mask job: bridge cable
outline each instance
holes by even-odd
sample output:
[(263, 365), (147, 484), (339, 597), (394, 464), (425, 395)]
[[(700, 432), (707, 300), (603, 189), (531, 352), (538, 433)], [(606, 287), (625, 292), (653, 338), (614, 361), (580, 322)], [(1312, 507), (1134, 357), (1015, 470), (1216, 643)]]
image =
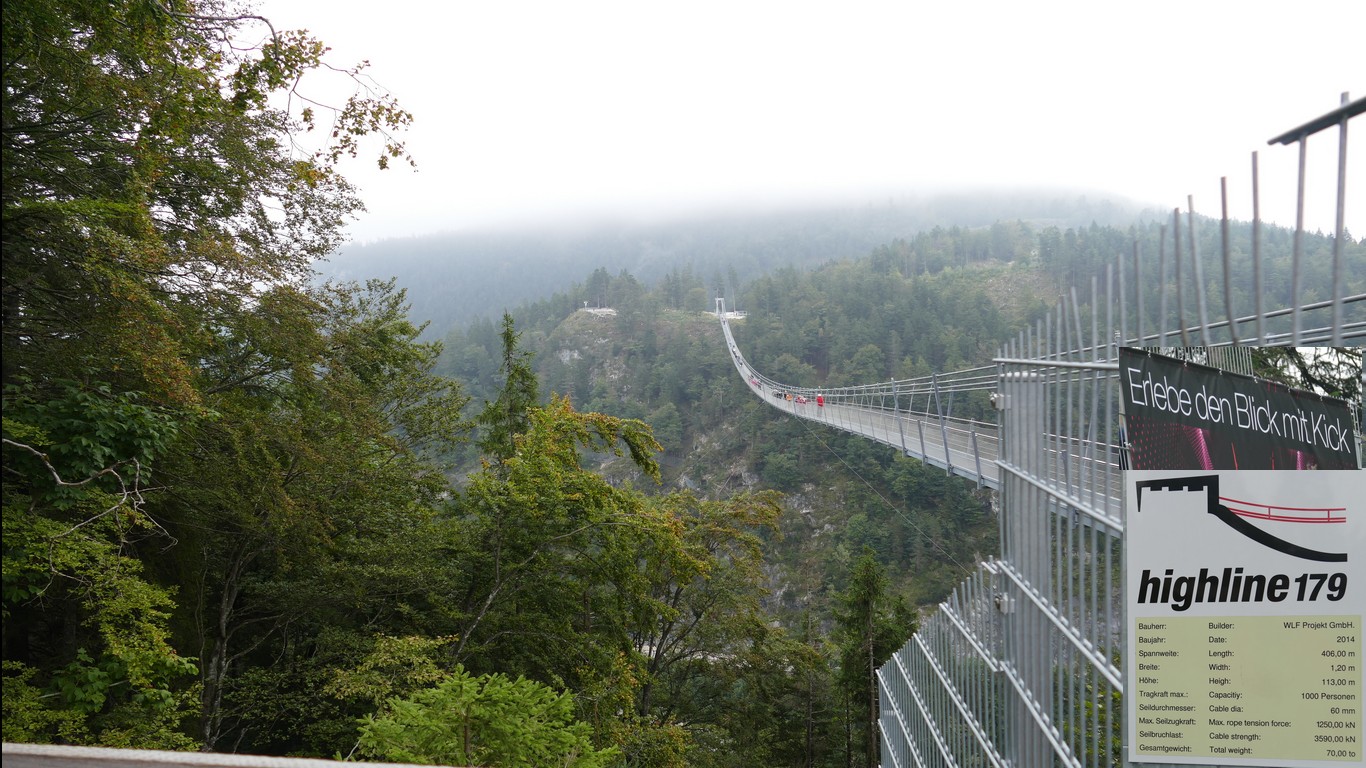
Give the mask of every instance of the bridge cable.
[(927, 534), (907, 513), (896, 506), (829, 445), (811, 426), (809, 418), (798, 418), (808, 433), (813, 437), (852, 474), (856, 477), (894, 512), (902, 517), (921, 537), (930, 542), (935, 549), (966, 574), (971, 575), (973, 570), (964, 565), (950, 553), (933, 537)]

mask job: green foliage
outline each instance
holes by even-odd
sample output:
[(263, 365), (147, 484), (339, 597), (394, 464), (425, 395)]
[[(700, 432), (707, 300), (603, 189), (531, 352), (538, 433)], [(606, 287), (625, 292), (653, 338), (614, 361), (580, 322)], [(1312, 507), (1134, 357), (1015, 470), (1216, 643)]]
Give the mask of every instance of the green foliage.
[(796, 489), (806, 476), (799, 464), (797, 459), (786, 453), (775, 452), (766, 455), (760, 469), (763, 479), (773, 488), (787, 491)]
[(547, 407), (530, 409), (528, 431), (515, 437), (513, 456), (471, 477), (462, 503), (464, 514), (457, 534), (470, 544), (461, 585), (453, 586), (465, 620), (457, 653), (498, 660), (498, 668), (530, 675), (537, 670), (553, 679), (575, 681), (589, 654), (589, 668), (605, 665), (611, 652), (594, 641), (600, 632), (619, 631), (620, 598), (614, 586), (629, 590), (635, 566), (627, 557), (635, 539), (657, 530), (660, 522), (643, 513), (640, 495), (615, 486), (582, 466), (580, 450), (625, 455), (648, 477), (659, 477), (653, 455), (658, 446), (643, 423), (576, 411), (561, 397)]
[(838, 607), (835, 612), (840, 650), (840, 683), (844, 693), (853, 703), (854, 728), (863, 747), (864, 765), (872, 767), (878, 763), (877, 710), (878, 697), (875, 672), (915, 631), (917, 623), (914, 614), (901, 597), (891, 594), (889, 581), (884, 569), (876, 560), (871, 549), (867, 549), (854, 563), (847, 587), (838, 597)]
[[(21, 739), (43, 741), (59, 739), (73, 743), (175, 749), (193, 748), (193, 742), (180, 732), (181, 722), (195, 714), (195, 691), (184, 682), (196, 672), (195, 660), (181, 657), (171, 644), (169, 623), (175, 589), (153, 585), (144, 576), (142, 563), (122, 550), (154, 526), (137, 508), (112, 495), (93, 490), (65, 510), (87, 518), (73, 526), (33, 513), (26, 497), (7, 493), (4, 505), (4, 601), (8, 643), (28, 647), (37, 667), (6, 658), (6, 739), (12, 726)], [(53, 643), (44, 632), (72, 623), (69, 643)]]
[(75, 708), (53, 707), (44, 700), (48, 697), (41, 688), (31, 681), (40, 671), (16, 661), (4, 660), (3, 665), (3, 718), (0, 722), (0, 733), (6, 743), (26, 743), (56, 741), (75, 744), (91, 742), (85, 713)]
[[(335, 722), (361, 713), (344, 709), (311, 711), (296, 700), (301, 689), (321, 694), (329, 675), (314, 656), (327, 649), (329, 664), (344, 665), (355, 661), (323, 634), (327, 627), (353, 631), (372, 621), (404, 633), (406, 617), (427, 607), (424, 583), (431, 579), (432, 561), (418, 557), (441, 540), (435, 511), (448, 488), (437, 460), (465, 435), (460, 389), (429, 372), (438, 349), (415, 341), (420, 331), (407, 321), (402, 296), (388, 282), (363, 286), (329, 286), (312, 295), (280, 295), (264, 305), (279, 324), (296, 330), (264, 338), (243, 332), (207, 352), (206, 396), (219, 418), (196, 424), (162, 471), (178, 488), (161, 509), (175, 522), (172, 531), (194, 544), (183, 552), (198, 573), (193, 602), (209, 607), (199, 638), (205, 647), (202, 737), (211, 746), (238, 729), (248, 729), (273, 750), (302, 746), (329, 754), (339, 745), (314, 740), (341, 731)], [(233, 329), (249, 332), (263, 319), (248, 312)], [(414, 558), (393, 558), (393, 552), (407, 550)], [(265, 675), (254, 669), (257, 665), (276, 667)]]
[(235, 47), (229, 42), (265, 28), (257, 16), (237, 14), (233, 4), (207, 0), (167, 8), (139, 3), (97, 4), (65, 0), (9, 3), (4, 8), (5, 89), (3, 164), (6, 168), (3, 224), (6, 270), (4, 358), (6, 383), (26, 371), (86, 381), (94, 369), (128, 382), (122, 389), (144, 391), (157, 403), (194, 404), (194, 359), (185, 355), (204, 314), (254, 295), (256, 285), (303, 279), (312, 261), (339, 243), (343, 218), (360, 207), (350, 188), (332, 167), (334, 150), (348, 151), (364, 133), (402, 127), (403, 115), (386, 111), (383, 98), (360, 97), (340, 110), (337, 135), (319, 158), (297, 158), (290, 132), (305, 127), (290, 115), (266, 106), (270, 89), (293, 88), (306, 71), (320, 69), (322, 46), (301, 34), (269, 35), (259, 49)]
[(381, 636), (375, 639), (374, 648), (354, 669), (337, 669), (328, 688), (329, 693), (339, 698), (357, 697), (369, 700), (377, 705), (403, 692), (433, 685), (446, 677), (439, 664), (439, 653), (455, 641), (454, 637), (429, 637), (413, 636), (399, 637)]
[[(304, 32), (278, 32), (234, 2), (108, 3), (21, 0), (3, 5), (3, 239), (4, 574), (6, 738), (156, 748), (211, 747), (239, 721), (224, 707), (235, 673), (254, 669), (252, 652), (290, 623), (321, 625), (336, 602), (300, 612), (290, 599), (367, 532), (396, 528), (405, 534), (430, 515), (446, 483), (423, 457), (464, 435), (459, 390), (426, 374), (438, 350), (418, 343), (401, 295), (389, 285), (312, 287), (311, 264), (339, 244), (345, 219), (361, 205), (335, 166), (369, 135), (382, 135), (381, 165), (405, 153), (391, 135), (411, 119), (386, 95), (361, 85), (358, 68), (334, 68), (324, 60), (325, 47)], [(310, 72), (339, 75), (360, 88), (335, 111), (316, 106), (290, 113)], [(332, 129), (317, 148), (304, 150), (294, 137), (327, 121)]]
[(383, 713), (367, 718), (361, 726), (360, 751), (365, 755), (393, 761), (422, 764), (479, 765), (533, 768), (552, 764), (585, 768), (608, 765), (618, 757), (616, 748), (596, 749), (590, 743), (591, 726), (574, 720), (573, 696), (519, 676), (515, 681), (502, 674), (473, 676), (459, 665), (435, 687), (401, 699), (391, 699)]
[(504, 314), (500, 336), (502, 347), (500, 371), (504, 378), (504, 384), (495, 401), (487, 403), (478, 420), (487, 432), (480, 442), (480, 448), (497, 462), (511, 458), (515, 450), (515, 436), (526, 432), (529, 423), (528, 410), (538, 403), (538, 383), (530, 362), (531, 353), (518, 348), (519, 334), (515, 331), (512, 316)]
[[(3, 602), (8, 644), (30, 649), (34, 667), (6, 656), (5, 696), (17, 738), (91, 744), (134, 745), (187, 748), (193, 743), (178, 731), (182, 720), (194, 715), (193, 694), (183, 682), (196, 671), (194, 660), (180, 657), (171, 643), (169, 623), (175, 589), (150, 583), (133, 549), (139, 541), (165, 533), (144, 510), (143, 489), (149, 465), (167, 449), (177, 432), (177, 422), (163, 410), (142, 405), (138, 393), (113, 394), (107, 383), (84, 387), (71, 380), (53, 380), (41, 388), (21, 378), (5, 388), (4, 450), (5, 464)], [(53, 643), (44, 631), (70, 625), (67, 643)]]
[(671, 402), (667, 402), (651, 413), (648, 419), (654, 435), (662, 445), (681, 445), (683, 438), (683, 423), (681, 415), (677, 407)]
[(42, 501), (62, 510), (70, 507), (93, 490), (124, 491), (135, 488), (143, 465), (149, 465), (164, 452), (177, 431), (177, 420), (165, 409), (143, 405), (144, 397), (138, 392), (114, 393), (106, 382), (85, 386), (70, 380), (52, 380), (39, 387), (25, 377), (5, 386), (3, 402), (6, 465), (37, 479), (32, 492)]

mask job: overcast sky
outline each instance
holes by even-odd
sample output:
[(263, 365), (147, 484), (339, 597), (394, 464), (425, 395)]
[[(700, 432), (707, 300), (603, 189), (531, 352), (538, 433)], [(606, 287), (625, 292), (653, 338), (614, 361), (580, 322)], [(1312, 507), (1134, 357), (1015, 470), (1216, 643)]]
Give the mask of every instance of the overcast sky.
[[(420, 168), (372, 172), (373, 159), (348, 167), (370, 210), (350, 229), (356, 241), (612, 214), (659, 216), (725, 206), (771, 207), (788, 201), (833, 196), (868, 202), (943, 187), (1066, 185), (1100, 190), (1170, 210), (1194, 194), (1197, 213), (1219, 214), (1219, 177), (1227, 175), (1236, 215), (1249, 219), (1251, 151), (1261, 150), (1263, 216), (1293, 225), (1295, 148), (1266, 146), (1267, 139), (1337, 107), (1343, 91), (1366, 96), (1366, 0), (1104, 2), (1100, 0), (768, 1), (261, 0), (260, 10), (282, 29), (306, 28), (332, 47), (336, 65), (369, 59), (371, 74), (416, 116), (406, 141)], [(1338, 139), (1335, 128), (1309, 141), (1311, 226), (1331, 230)], [(1349, 158), (1348, 227), (1366, 235), (1366, 119), (1357, 119)]]

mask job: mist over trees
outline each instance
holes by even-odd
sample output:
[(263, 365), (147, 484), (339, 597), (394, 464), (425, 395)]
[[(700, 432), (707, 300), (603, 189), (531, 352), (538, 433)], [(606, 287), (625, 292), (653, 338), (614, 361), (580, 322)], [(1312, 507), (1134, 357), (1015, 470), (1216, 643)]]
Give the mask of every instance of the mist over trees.
[[(408, 291), (414, 322), (428, 323), (436, 339), (451, 329), (482, 319), (494, 320), (501, 312), (561, 291), (598, 267), (613, 275), (625, 272), (649, 287), (677, 270), (687, 270), (706, 281), (707, 292), (734, 292), (754, 278), (783, 267), (809, 269), (831, 260), (862, 257), (874, 248), (912, 233), (937, 227), (975, 229), (1018, 218), (1043, 226), (1128, 225), (1140, 211), (1130, 202), (1059, 190), (982, 190), (977, 192), (900, 197), (856, 205), (844, 204), (713, 215), (653, 223), (605, 222), (575, 228), (529, 227), (523, 230), (439, 234), (346, 246), (319, 267), (325, 276), (346, 280), (393, 277)], [(595, 305), (603, 299), (589, 295), (585, 300)]]

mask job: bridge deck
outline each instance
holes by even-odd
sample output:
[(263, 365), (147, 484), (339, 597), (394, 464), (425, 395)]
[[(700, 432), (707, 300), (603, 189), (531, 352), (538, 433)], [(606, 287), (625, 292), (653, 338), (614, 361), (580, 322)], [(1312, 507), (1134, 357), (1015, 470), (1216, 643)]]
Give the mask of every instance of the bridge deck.
[[(722, 313), (721, 320), (728, 347), (732, 353), (732, 361), (752, 392), (769, 405), (797, 417), (828, 425), (896, 448), (906, 455), (996, 490), (1000, 488), (998, 429), (995, 425), (931, 413), (899, 410), (894, 399), (890, 407), (869, 397), (861, 397), (838, 390), (828, 392), (777, 382), (754, 371), (736, 345), (727, 317)], [(818, 394), (825, 403), (821, 406), (816, 399)]]

